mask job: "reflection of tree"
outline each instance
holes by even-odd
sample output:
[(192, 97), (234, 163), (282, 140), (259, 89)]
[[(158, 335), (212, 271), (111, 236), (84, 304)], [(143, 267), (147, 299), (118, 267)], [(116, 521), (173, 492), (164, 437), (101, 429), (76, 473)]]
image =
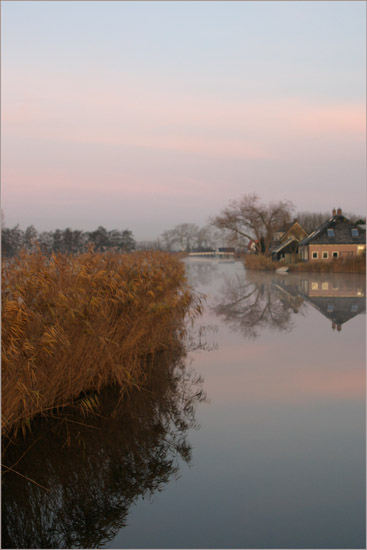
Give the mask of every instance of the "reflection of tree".
[(302, 298), (295, 299), (279, 292), (272, 283), (272, 279), (265, 276), (259, 276), (255, 278), (251, 277), (244, 282), (238, 279), (227, 280), (221, 292), (220, 302), (215, 305), (214, 311), (219, 316), (235, 330), (240, 331), (245, 337), (256, 338), (261, 330), (268, 328), (283, 331), (290, 331), (293, 327), (292, 314), (297, 313), (303, 302)]
[[(178, 475), (180, 460), (190, 461), (191, 449), (187, 439), (187, 430), (195, 426), (195, 410), (197, 403), (205, 399), (202, 390), (202, 381), (185, 367), (183, 355), (164, 353), (150, 365), (151, 374), (149, 384), (142, 390), (122, 399), (118, 388), (111, 387), (100, 393), (98, 410), (85, 416), (72, 409), (63, 410), (62, 417), (36, 421), (30, 436), (23, 442), (20, 436), (15, 445), (8, 446), (3, 455), (4, 469), (2, 495), (2, 545), (8, 548), (96, 548), (110, 540), (125, 525), (129, 507), (140, 496), (147, 496), (162, 489), (169, 479)], [(19, 474), (10, 472), (7, 467), (15, 469)]]

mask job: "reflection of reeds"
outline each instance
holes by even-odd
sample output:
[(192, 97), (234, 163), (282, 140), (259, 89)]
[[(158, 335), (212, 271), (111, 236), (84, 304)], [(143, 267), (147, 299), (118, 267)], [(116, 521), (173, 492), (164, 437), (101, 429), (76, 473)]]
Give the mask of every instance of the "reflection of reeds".
[[(191, 449), (187, 437), (187, 431), (195, 426), (195, 411), (197, 404), (205, 399), (202, 390), (202, 380), (186, 367), (184, 350), (177, 347), (176, 352), (162, 352), (149, 361), (149, 373), (144, 391), (133, 391), (122, 397), (118, 385), (106, 387), (99, 393), (99, 407), (92, 413), (83, 415), (76, 407), (66, 407), (55, 417), (35, 419), (31, 431), (25, 438), (19, 432), (14, 443), (7, 444), (3, 459), (4, 467), (2, 497), (2, 543), (5, 548), (100, 548), (124, 526), (130, 506), (140, 496), (147, 496), (162, 489), (171, 478), (178, 475), (180, 461), (189, 462)], [(9, 471), (9, 467), (15, 469), (21, 476)]]
[[(11, 262), (3, 264), (2, 285), (2, 429), (5, 434), (14, 433), (20, 426), (24, 430), (34, 415), (72, 402), (87, 390), (99, 390), (108, 383), (116, 383), (125, 390), (142, 384), (146, 375), (145, 358), (172, 346), (178, 333), (183, 331), (183, 320), (188, 311), (193, 312), (200, 308), (186, 284), (184, 265), (171, 255), (158, 252), (135, 253), (130, 255), (90, 252), (79, 256), (59, 255), (48, 258), (39, 253), (22, 254)], [(92, 404), (84, 400), (84, 408)]]

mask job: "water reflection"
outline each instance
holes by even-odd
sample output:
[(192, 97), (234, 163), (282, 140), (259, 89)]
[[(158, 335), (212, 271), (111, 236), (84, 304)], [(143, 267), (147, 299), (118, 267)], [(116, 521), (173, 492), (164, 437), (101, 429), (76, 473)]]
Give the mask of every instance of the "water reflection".
[(331, 329), (339, 331), (342, 329), (342, 325), (353, 318), (357, 315), (366, 312), (366, 280), (364, 276), (355, 274), (351, 275), (345, 275), (337, 273), (333, 274), (321, 274), (296, 275), (289, 278), (283, 276), (273, 281), (274, 286), (285, 291), (288, 296), (292, 296), (295, 292), (315, 308), (323, 315), (331, 321)]
[(309, 305), (313, 306), (323, 315), (330, 320), (332, 329), (340, 331), (343, 324), (359, 314), (366, 312), (365, 296), (366, 292), (366, 281), (363, 275), (327, 274), (267, 274), (249, 271), (244, 273), (242, 277), (237, 274), (236, 278), (228, 278), (223, 285), (216, 299), (213, 309), (216, 314), (235, 331), (239, 331), (247, 338), (256, 338), (266, 327), (283, 332), (290, 331), (294, 328), (294, 314), (305, 314)]
[[(2, 548), (99, 548), (115, 536), (118, 530), (125, 526), (130, 506), (140, 497), (146, 497), (162, 489), (169, 480), (178, 477), (180, 461), (190, 462), (191, 450), (187, 437), (187, 429), (195, 427), (195, 411), (197, 404), (205, 399), (202, 389), (202, 380), (185, 366), (183, 351), (174, 355), (165, 353), (152, 363), (150, 381), (145, 389), (121, 400), (118, 388), (111, 387), (100, 393), (98, 414), (88, 414), (85, 418), (71, 408), (63, 411), (62, 419), (53, 418), (35, 423), (31, 435), (24, 440), (19, 437), (16, 444), (4, 449), (4, 464), (2, 498)], [(8, 467), (15, 469), (19, 474), (8, 471)]]

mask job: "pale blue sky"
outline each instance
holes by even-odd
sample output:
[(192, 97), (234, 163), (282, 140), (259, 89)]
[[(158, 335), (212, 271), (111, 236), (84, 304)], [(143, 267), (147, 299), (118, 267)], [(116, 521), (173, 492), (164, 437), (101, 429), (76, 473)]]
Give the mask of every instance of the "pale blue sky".
[(228, 1), (180, 2), (100, 2), (2, 2), (2, 202), (8, 225), (33, 223), (40, 229), (64, 228), (129, 227), (139, 239), (152, 237), (182, 221), (203, 224), (230, 200), (246, 192), (257, 192), (264, 200), (291, 199), (297, 209), (329, 210), (334, 206), (361, 213), (365, 210), (365, 120), (366, 66), (365, 51), (366, 3), (351, 1), (264, 2)]

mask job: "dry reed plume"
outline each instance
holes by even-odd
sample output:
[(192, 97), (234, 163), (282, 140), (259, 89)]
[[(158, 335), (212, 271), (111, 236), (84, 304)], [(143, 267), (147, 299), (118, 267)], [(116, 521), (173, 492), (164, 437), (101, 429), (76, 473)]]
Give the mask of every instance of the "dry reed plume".
[[(100, 389), (108, 383), (118, 383), (124, 392), (142, 384), (146, 375), (144, 358), (171, 347), (184, 330), (185, 314), (195, 315), (200, 309), (200, 303), (186, 283), (184, 265), (173, 256), (160, 252), (146, 252), (123, 255), (116, 253), (95, 253), (90, 251), (79, 256), (65, 255), (47, 257), (39, 253), (21, 253), (19, 257), (2, 265), (2, 432), (7, 435), (15, 434), (20, 427), (24, 433), (33, 416), (75, 402), (83, 392)], [(93, 406), (93, 398), (87, 398), (82, 405), (87, 408)]]

